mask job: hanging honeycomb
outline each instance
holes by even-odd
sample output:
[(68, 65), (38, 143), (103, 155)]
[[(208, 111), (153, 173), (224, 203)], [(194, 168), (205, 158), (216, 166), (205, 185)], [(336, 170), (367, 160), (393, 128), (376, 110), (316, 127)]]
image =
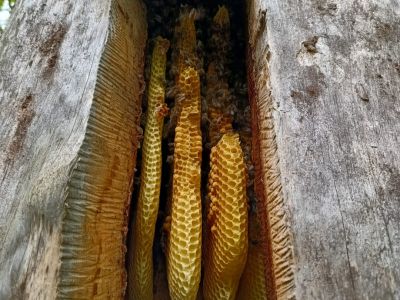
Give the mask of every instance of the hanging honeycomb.
[(183, 71), (188, 67), (192, 67), (197, 71), (201, 71), (201, 61), (197, 54), (197, 45), (195, 21), (196, 14), (196, 10), (186, 7), (180, 11), (178, 21), (174, 28), (173, 47), (172, 52), (171, 75), (173, 78), (169, 94), (174, 97), (175, 100), (171, 110), (171, 115), (165, 132), (165, 136), (172, 135), (174, 129), (180, 112), (182, 99), (179, 93), (179, 78)]
[(178, 83), (180, 74), (184, 71), (186, 67), (190, 66), (195, 68), (198, 64), (196, 37), (195, 18), (196, 11), (194, 10), (185, 9), (181, 12), (180, 16), (179, 21), (175, 28), (175, 37), (176, 41), (173, 53), (173, 63), (176, 67), (176, 70), (174, 70), (176, 83)]
[(201, 207), (201, 164), (202, 142), (200, 126), (200, 79), (196, 70), (189, 66), (179, 75), (178, 87), (179, 93), (182, 98), (181, 109), (175, 131), (175, 144), (173, 178), (173, 186), (169, 233), (166, 252), (169, 290), (172, 299), (196, 299), (200, 283), (201, 267), (202, 218)]
[(246, 262), (248, 243), (248, 221), (246, 187), (246, 169), (238, 134), (226, 133), (211, 151), (211, 170), (208, 183), (209, 189), (210, 206), (208, 210), (207, 220), (208, 226), (203, 288), (204, 299), (235, 299), (240, 278)]
[(152, 252), (156, 221), (158, 213), (161, 181), (162, 160), (161, 145), (162, 139), (163, 119), (165, 111), (165, 77), (167, 54), (169, 46), (169, 41), (160, 37), (156, 37), (151, 63), (151, 73), (147, 99), (148, 105), (142, 153), (142, 164), (140, 192), (137, 206), (132, 235), (132, 244), (136, 246), (129, 253), (129, 286), (128, 293), (129, 297), (136, 299), (153, 299), (153, 257)]

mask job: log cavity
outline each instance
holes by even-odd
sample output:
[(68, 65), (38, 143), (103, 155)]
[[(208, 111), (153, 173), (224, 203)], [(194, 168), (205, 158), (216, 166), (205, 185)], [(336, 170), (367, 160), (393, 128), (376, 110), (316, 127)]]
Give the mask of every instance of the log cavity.
[[(249, 44), (252, 34), (248, 35), (247, 28), (252, 28), (253, 23), (265, 22), (265, 14), (258, 15), (248, 14), (253, 19), (248, 21), (246, 11), (251, 10), (251, 3), (247, 6), (245, 1), (205, 1), (147, 0), (148, 40), (146, 57), (145, 78), (148, 84), (150, 77), (151, 56), (156, 36), (162, 36), (170, 41), (172, 50), (168, 51), (166, 81), (166, 101), (171, 113), (165, 118), (162, 145), (162, 174), (160, 202), (153, 247), (154, 277), (154, 299), (169, 299), (165, 254), (166, 243), (165, 224), (169, 217), (172, 188), (174, 141), (177, 113), (176, 105), (175, 82), (178, 70), (172, 65), (176, 36), (176, 24), (182, 11), (187, 10), (195, 14), (196, 36), (197, 41), (196, 50), (198, 59), (196, 66), (201, 79), (202, 115), (201, 124), (203, 143), (201, 174), (201, 185), (203, 220), (203, 256), (207, 252), (204, 233), (206, 229), (207, 207), (209, 203), (207, 183), (210, 170), (210, 155), (211, 149), (222, 134), (214, 136), (212, 122), (209, 115), (209, 98), (229, 98), (225, 111), (230, 109), (230, 123), (234, 132), (238, 133), (245, 160), (247, 175), (248, 221), (248, 245), (247, 262), (242, 274), (237, 295), (237, 299), (283, 299), (292, 293), (293, 283), (291, 239), (287, 229), (284, 211), (272, 115), (272, 106), (268, 81), (269, 77), (267, 61), (257, 59), (256, 42)], [(215, 41), (212, 28), (213, 18), (222, 4), (228, 9), (230, 20), (230, 35), (226, 45), (227, 49), (226, 61), (215, 55), (215, 44), (223, 41)], [(130, 215), (129, 230), (133, 228), (140, 187), (142, 149), (139, 148)], [(210, 89), (209, 83), (210, 66), (218, 62), (226, 64), (225, 73), (227, 81)], [(141, 126), (145, 131), (145, 119), (147, 108), (147, 100), (145, 95), (143, 103), (143, 114)], [(258, 78), (257, 67), (265, 71), (263, 79)], [(135, 246), (128, 238), (128, 254)], [(199, 290), (201, 295), (203, 280), (201, 280)], [(129, 260), (127, 266), (129, 276)]]

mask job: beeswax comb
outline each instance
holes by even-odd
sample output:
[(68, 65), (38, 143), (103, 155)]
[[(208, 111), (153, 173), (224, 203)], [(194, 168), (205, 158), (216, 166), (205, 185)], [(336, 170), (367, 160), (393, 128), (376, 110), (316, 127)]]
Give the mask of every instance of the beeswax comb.
[(241, 275), (245, 266), (248, 248), (248, 219), (246, 189), (246, 169), (238, 133), (226, 133), (211, 151), (211, 171), (209, 177), (208, 186), (210, 202), (207, 218), (207, 243), (205, 249), (205, 254), (203, 292), (204, 299), (235, 299)]
[(169, 41), (160, 37), (156, 37), (152, 55), (150, 80), (147, 99), (148, 103), (143, 145), (140, 189), (133, 229), (131, 239), (132, 249), (129, 255), (129, 266), (128, 273), (129, 287), (128, 291), (129, 299), (153, 299), (153, 256), (152, 252), (156, 221), (158, 213), (161, 181), (162, 160), (161, 145), (164, 112), (166, 107), (164, 102), (165, 94), (165, 86), (166, 56), (169, 46)]
[(178, 83), (179, 92), (182, 99), (182, 107), (175, 132), (175, 144), (173, 174), (173, 185), (170, 222), (169, 226), (169, 236), (167, 240), (167, 272), (170, 295), (172, 299), (185, 300), (196, 299), (200, 281), (201, 269), (201, 243), (202, 237), (201, 192), (201, 166), (202, 144), (200, 125), (201, 114), (200, 95), (200, 77), (194, 68), (188, 67), (180, 75)]

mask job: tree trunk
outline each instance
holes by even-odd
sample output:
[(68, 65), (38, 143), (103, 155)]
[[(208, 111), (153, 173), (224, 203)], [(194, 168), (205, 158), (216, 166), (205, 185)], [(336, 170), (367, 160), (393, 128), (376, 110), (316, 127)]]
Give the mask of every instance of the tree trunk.
[[(400, 63), (398, 38), (400, 34), (400, 3), (393, 0), (351, 0), (347, 1), (309, 0), (249, 0), (248, 82), (252, 110), (253, 152), (256, 174), (255, 186), (265, 239), (266, 275), (268, 282), (268, 294), (271, 299), (400, 299), (400, 119)], [(90, 1), (24, 0), (17, 3), (10, 25), (1, 37), (0, 48), (0, 260), (0, 299), (107, 298), (118, 299), (123, 297), (126, 282), (124, 264), (127, 216), (138, 143), (141, 94), (144, 88), (143, 69), (146, 30), (145, 9), (139, 0), (106, 0)]]
[(115, 299), (122, 298), (126, 283), (124, 267), (125, 239), (127, 228), (127, 208), (129, 204), (136, 155), (141, 96), (144, 86), (142, 78), (143, 59), (146, 36), (145, 12), (140, 2), (135, 0), (63, 1), (51, 0), (19, 1), (8, 29), (3, 35), (0, 45), (0, 88), (1, 102), (0, 135), (2, 140), (0, 150), (0, 299), (25, 299), (82, 298), (101, 297)]
[(250, 79), (250, 92), (252, 96), (253, 124), (258, 132), (255, 137), (259, 152), (258, 158), (261, 166), (256, 182), (258, 197), (265, 199), (266, 226), (269, 230), (271, 261), (270, 276), (274, 281), (274, 289), (279, 298), (293, 297), (300, 299), (400, 299), (400, 281), (400, 92), (400, 12), (399, 1), (363, 0), (340, 1), (294, 0), (272, 1), (253, 0), (249, 5)]

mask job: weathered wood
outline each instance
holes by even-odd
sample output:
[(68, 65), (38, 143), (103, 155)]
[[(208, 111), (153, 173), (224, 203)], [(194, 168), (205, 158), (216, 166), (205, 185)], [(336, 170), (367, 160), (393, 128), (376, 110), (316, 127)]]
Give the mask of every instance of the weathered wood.
[(26, 0), (18, 2), (8, 28), (2, 35), (0, 45), (0, 299), (53, 299), (57, 297), (108, 297), (114, 299), (122, 296), (126, 284), (124, 264), (126, 225), (138, 136), (137, 125), (140, 112), (140, 96), (143, 91), (142, 70), (146, 36), (145, 11), (139, 0), (71, 1), (42, 0), (38, 1)]
[[(250, 0), (250, 57), (255, 86), (255, 99), (260, 157), (262, 169), (256, 181), (263, 183), (268, 222), (273, 228), (277, 223), (288, 230), (281, 252), (272, 243), (273, 263), (285, 253), (293, 258), (284, 287), (290, 289), (278, 297), (282, 299), (293, 296), (300, 299), (400, 299), (400, 103), (399, 99), (400, 91), (400, 5), (399, 1), (381, 0), (319, 1), (315, 0)], [(279, 196), (279, 185), (282, 186), (281, 202), (270, 202)], [(274, 273), (275, 278), (282, 279), (281, 274)], [(279, 283), (276, 291), (283, 292)]]
[[(265, 253), (269, 265), (266, 276), (269, 280), (268, 292), (271, 298), (326, 299), (396, 299), (400, 297), (400, 106), (399, 102), (400, 86), (400, 2), (393, 0), (320, 1), (316, 0), (249, 0), (249, 78), (253, 112), (254, 156), (256, 163), (256, 190), (264, 216), (262, 227), (266, 233)], [(0, 299), (20, 298), (51, 299), (57, 297), (121, 297), (126, 282), (123, 268), (126, 215), (137, 144), (137, 122), (142, 84), (143, 51), (145, 43), (145, 23), (143, 6), (136, 0), (63, 1), (47, 0), (18, 2), (10, 25), (0, 40)], [(115, 226), (107, 222), (116, 217)], [(80, 271), (86, 272), (82, 280)]]

